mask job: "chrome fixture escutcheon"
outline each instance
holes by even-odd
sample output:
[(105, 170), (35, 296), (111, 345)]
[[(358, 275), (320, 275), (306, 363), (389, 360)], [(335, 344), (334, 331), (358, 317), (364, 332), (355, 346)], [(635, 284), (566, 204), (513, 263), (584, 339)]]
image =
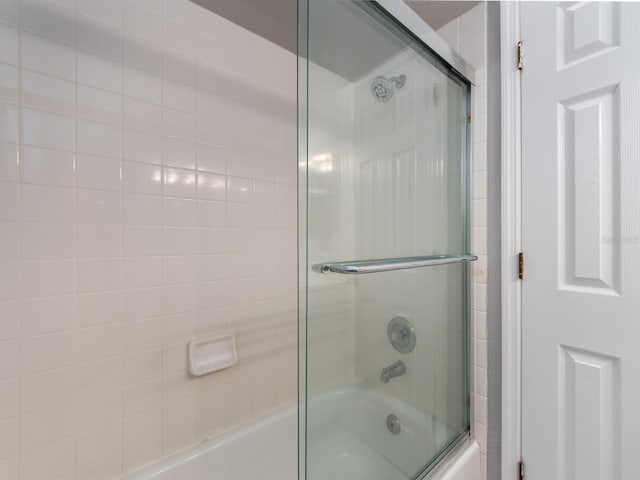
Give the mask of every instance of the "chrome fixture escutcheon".
[(388, 339), (396, 351), (403, 353), (410, 353), (415, 348), (416, 342), (416, 336), (414, 328), (406, 318), (401, 316), (395, 316), (390, 321), (387, 330)]
[(386, 424), (388, 431), (394, 435), (398, 435), (399, 434), (401, 430), (401, 426), (400, 421), (396, 415), (390, 414), (386, 419)]

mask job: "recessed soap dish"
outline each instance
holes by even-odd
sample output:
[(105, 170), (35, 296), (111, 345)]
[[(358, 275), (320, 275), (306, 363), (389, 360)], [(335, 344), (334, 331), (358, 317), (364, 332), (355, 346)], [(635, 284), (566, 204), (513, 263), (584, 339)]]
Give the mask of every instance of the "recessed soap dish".
[(238, 362), (236, 347), (236, 338), (234, 333), (192, 341), (188, 345), (188, 354), (189, 372), (195, 376), (200, 376), (224, 369), (234, 365)]

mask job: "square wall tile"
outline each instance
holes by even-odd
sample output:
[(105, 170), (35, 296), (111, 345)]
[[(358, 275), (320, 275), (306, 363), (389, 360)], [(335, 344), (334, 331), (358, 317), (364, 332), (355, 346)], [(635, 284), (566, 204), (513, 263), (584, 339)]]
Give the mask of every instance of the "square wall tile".
[(58, 42), (27, 32), (23, 32), (21, 36), (22, 67), (39, 72), (70, 80), (74, 80), (76, 71), (75, 56), (75, 51), (74, 46)]
[(122, 93), (123, 89), (122, 72), (120, 63), (111, 59), (85, 51), (79, 50), (77, 53), (77, 74), (79, 83), (118, 93)]
[(73, 116), (75, 112), (76, 100), (76, 87), (72, 81), (66, 80), (36, 72), (31, 72), (26, 70), (22, 72), (21, 84), (22, 104), (37, 109)]
[(48, 334), (29, 337), (22, 340), (21, 345), (21, 373), (26, 375), (46, 370), (64, 367), (71, 365), (74, 359), (75, 333), (68, 331), (64, 332)]
[(75, 147), (75, 123), (73, 118), (43, 111), (23, 108), (22, 111), (22, 140), (25, 144), (62, 150), (73, 151)]
[(36, 184), (58, 186), (72, 187), (75, 182), (74, 157), (73, 153), (41, 148), (29, 147), (22, 147), (21, 159), (22, 167), (22, 182), (30, 184)]
[(51, 296), (58, 295), (69, 294), (73, 293), (74, 279), (74, 266), (72, 260), (49, 260), (47, 261), (28, 261), (22, 262), (21, 269), (21, 294), (23, 298)]

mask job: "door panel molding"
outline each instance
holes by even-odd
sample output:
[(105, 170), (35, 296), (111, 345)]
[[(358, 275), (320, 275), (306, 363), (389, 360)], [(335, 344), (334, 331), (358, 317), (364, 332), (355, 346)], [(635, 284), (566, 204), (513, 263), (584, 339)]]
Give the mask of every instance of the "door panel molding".
[[(620, 477), (621, 455), (619, 441), (621, 434), (620, 401), (620, 359), (560, 344), (558, 354), (560, 409), (559, 426), (559, 472), (560, 478), (572, 479), (595, 478), (594, 472), (598, 472), (600, 478), (613, 479)], [(603, 439), (594, 447), (591, 440), (595, 438)], [(584, 418), (590, 418), (590, 422), (584, 422)]]
[(616, 296), (620, 294), (620, 245), (611, 240), (620, 236), (620, 200), (619, 155), (618, 148), (620, 135), (618, 121), (620, 114), (619, 85), (613, 85), (561, 101), (558, 106), (558, 121), (559, 199), (561, 206), (559, 231), (560, 235), (559, 256), (559, 288), (572, 291)]

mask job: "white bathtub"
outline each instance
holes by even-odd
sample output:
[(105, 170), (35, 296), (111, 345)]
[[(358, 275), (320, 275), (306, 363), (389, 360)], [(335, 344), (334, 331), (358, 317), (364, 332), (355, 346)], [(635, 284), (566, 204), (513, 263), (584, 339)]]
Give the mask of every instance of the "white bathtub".
[[(442, 426), (407, 407), (398, 411), (397, 401), (378, 393), (360, 388), (353, 388), (323, 396), (312, 403), (309, 412), (309, 428), (313, 429), (313, 439), (308, 446), (309, 478), (327, 480), (345, 479), (354, 480), (406, 480), (412, 472), (403, 471), (403, 465), (416, 465), (431, 454), (432, 444)], [(293, 407), (269, 416), (244, 427), (210, 439), (190, 449), (123, 477), (126, 480), (297, 480), (297, 409)], [(480, 453), (476, 442), (466, 441), (457, 451), (448, 457), (432, 478), (446, 480), (480, 480)], [(384, 420), (392, 408), (401, 420), (403, 427), (399, 435), (393, 436), (387, 432)]]

